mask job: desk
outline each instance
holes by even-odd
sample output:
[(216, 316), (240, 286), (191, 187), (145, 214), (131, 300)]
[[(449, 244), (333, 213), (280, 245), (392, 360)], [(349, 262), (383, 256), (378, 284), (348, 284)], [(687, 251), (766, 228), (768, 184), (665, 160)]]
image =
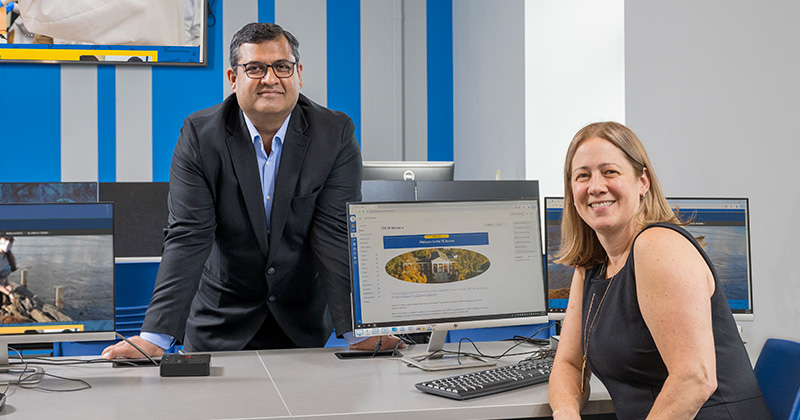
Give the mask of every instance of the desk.
[[(414, 384), (421, 381), (456, 374), (459, 370), (428, 372), (406, 366), (397, 358), (339, 360), (333, 353), (345, 349), (320, 348), (316, 349), (228, 352), (212, 353), (211, 377), (161, 378), (156, 367), (113, 368), (108, 365), (44, 366), (48, 373), (87, 380), (93, 389), (66, 393), (51, 393), (11, 387), (3, 416), (12, 419), (48, 418), (67, 419), (105, 418), (230, 419), (346, 418), (421, 419), (509, 418), (550, 416), (546, 383), (467, 401), (456, 401), (416, 391)], [(588, 414), (613, 412), (613, 406), (607, 393), (598, 381), (593, 378), (591, 399), (583, 413)], [(477, 344), (486, 354), (499, 354), (510, 345), (504, 341)], [(50, 378), (42, 380), (42, 387), (73, 386)], [(522, 357), (502, 359), (498, 364), (512, 364)]]

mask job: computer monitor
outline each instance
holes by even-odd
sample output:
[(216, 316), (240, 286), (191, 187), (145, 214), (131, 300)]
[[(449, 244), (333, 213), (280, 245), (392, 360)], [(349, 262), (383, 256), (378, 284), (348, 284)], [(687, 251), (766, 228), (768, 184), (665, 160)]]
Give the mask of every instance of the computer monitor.
[(495, 363), (491, 361), (443, 357), (441, 350), (449, 330), (535, 324), (547, 322), (538, 199), (498, 200), (432, 202), (348, 203), (351, 255), (352, 303), (355, 337), (380, 335), (430, 332), (431, 336), (426, 353), (419, 355), (407, 354), (404, 360), (415, 366), (430, 370), (464, 367), (478, 363)]
[(363, 167), (362, 180), (409, 181), (452, 181), (454, 176), (454, 162), (450, 161), (363, 161)]
[[(696, 237), (713, 263), (735, 319), (739, 321), (753, 320), (752, 284), (749, 229), (749, 202), (747, 198), (666, 198), (670, 205), (677, 212), (679, 219), (692, 222), (683, 227)], [(560, 225), (563, 213), (563, 197), (545, 197), (545, 219), (547, 260), (548, 310), (552, 319), (561, 319), (566, 309), (573, 269), (555, 263), (555, 254), (559, 251), (561, 235)]]
[[(113, 240), (113, 203), (28, 203), (0, 204), (0, 237), (14, 239), (10, 250), (17, 269), (7, 277), (14, 303), (4, 293), (0, 319), (0, 372), (9, 372), (8, 347), (14, 344), (76, 341), (114, 340), (115, 336), (115, 288)], [(0, 271), (11, 269), (7, 253), (0, 257)]]

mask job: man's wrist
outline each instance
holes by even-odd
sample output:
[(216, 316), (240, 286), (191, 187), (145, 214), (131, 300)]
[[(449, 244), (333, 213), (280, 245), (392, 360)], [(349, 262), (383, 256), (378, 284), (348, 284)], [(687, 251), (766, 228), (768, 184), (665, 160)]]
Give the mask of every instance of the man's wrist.
[(149, 342), (165, 350), (173, 346), (176, 340), (175, 338), (169, 335), (165, 334), (149, 332), (144, 332), (144, 331), (140, 333), (140, 337), (144, 340)]

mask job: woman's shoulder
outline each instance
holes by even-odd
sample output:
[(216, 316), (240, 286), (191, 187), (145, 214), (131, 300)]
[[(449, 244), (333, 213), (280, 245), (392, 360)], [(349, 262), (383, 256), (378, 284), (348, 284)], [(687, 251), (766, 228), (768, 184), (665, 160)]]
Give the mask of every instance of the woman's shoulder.
[(647, 250), (658, 252), (677, 247), (688, 249), (695, 248), (693, 242), (693, 236), (687, 231), (680, 226), (668, 223), (657, 223), (646, 226), (636, 237), (633, 245), (633, 249), (637, 254)]
[(690, 233), (681, 227), (673, 224), (665, 223), (657, 223), (646, 227), (639, 234), (635, 240), (633, 247), (633, 251), (639, 259), (644, 258), (652, 258), (664, 260), (664, 257), (670, 254), (687, 256), (689, 254), (697, 254), (698, 250)]

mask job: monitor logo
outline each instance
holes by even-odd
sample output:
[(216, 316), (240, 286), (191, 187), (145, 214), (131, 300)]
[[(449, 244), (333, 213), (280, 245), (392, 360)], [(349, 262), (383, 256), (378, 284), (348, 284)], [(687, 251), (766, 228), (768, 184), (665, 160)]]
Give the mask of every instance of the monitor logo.
[(403, 174), (403, 180), (407, 181), (411, 181), (415, 180), (415, 175), (413, 171), (411, 170), (406, 170)]

